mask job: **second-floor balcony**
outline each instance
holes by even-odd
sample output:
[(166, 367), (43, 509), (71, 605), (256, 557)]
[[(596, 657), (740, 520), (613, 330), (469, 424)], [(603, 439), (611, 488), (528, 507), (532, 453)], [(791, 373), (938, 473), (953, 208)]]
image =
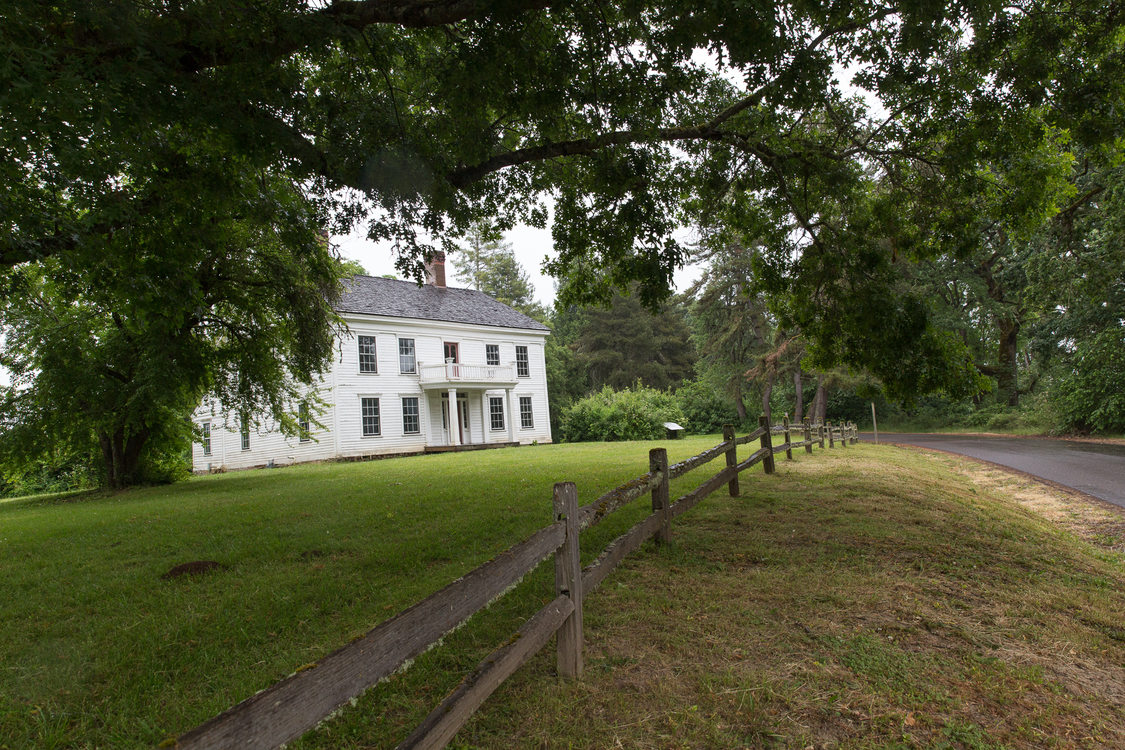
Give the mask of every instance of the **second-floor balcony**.
[(517, 383), (516, 368), (515, 363), (507, 365), (484, 365), (447, 362), (442, 364), (430, 365), (419, 363), (420, 384), (425, 389), (468, 387), (488, 388), (514, 387)]

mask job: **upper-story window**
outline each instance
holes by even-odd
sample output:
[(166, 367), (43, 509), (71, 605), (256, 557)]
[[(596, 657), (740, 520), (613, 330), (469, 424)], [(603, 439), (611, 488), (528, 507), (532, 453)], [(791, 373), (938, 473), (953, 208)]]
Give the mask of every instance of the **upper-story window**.
[(530, 377), (528, 346), (516, 345), (516, 355), (517, 377)]
[(416, 373), (415, 341), (413, 338), (398, 338), (400, 366), (400, 372), (406, 374), (412, 374)]
[(240, 419), (240, 430), (241, 450), (246, 451), (251, 449), (249, 421), (244, 414)]
[(498, 344), (486, 344), (486, 365), (491, 366), (496, 366), (500, 364), (500, 349)]
[(211, 422), (207, 421), (201, 424), (201, 437), (202, 451), (204, 456), (210, 456), (212, 452), (211, 437)]
[(358, 339), (359, 371), (362, 373), (377, 373), (376, 338), (373, 336), (366, 336), (360, 335)]
[(301, 402), (298, 408), (298, 428), (299, 442), (309, 442), (311, 439), (311, 433), (309, 412), (309, 408), (307, 402)]

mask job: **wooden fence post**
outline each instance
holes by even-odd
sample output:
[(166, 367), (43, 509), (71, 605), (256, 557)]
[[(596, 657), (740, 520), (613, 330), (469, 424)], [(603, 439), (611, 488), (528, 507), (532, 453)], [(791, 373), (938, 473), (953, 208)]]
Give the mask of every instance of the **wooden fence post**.
[(786, 413), (783, 417), (784, 435), (786, 447), (786, 460), (792, 460), (791, 437), (789, 417)]
[(848, 432), (847, 423), (840, 423), (840, 442), (841, 446), (846, 448), (848, 445), (848, 440), (847, 436)]
[(759, 419), (759, 424), (764, 430), (760, 443), (762, 449), (768, 449), (763, 460), (763, 466), (766, 474), (773, 474), (775, 470), (775, 465), (773, 456), (771, 426), (768, 421), (766, 416), (762, 415)]
[(737, 447), (735, 443), (735, 437), (736, 435), (734, 426), (729, 424), (723, 426), (723, 438), (724, 442), (728, 442), (729, 446), (725, 453), (727, 469), (732, 471), (732, 476), (728, 484), (729, 495), (732, 497), (738, 497), (740, 492), (738, 474), (735, 468), (737, 465)]
[(854, 422), (850, 422), (850, 431), (851, 443), (854, 444), (858, 441), (858, 429)]
[(577, 680), (583, 669), (583, 648), (582, 581), (579, 548), (578, 510), (576, 488), (574, 482), (562, 482), (554, 484), (554, 508), (557, 520), (566, 520), (566, 539), (563, 545), (555, 554), (555, 571), (556, 595), (567, 594), (574, 605), (574, 610), (557, 631), (557, 666), (560, 677)]
[(807, 454), (813, 454), (812, 439), (812, 430), (809, 422), (806, 418), (803, 423), (804, 447)]
[(652, 511), (660, 515), (661, 525), (655, 536), (657, 543), (667, 543), (671, 541), (670, 526), (670, 499), (669, 486), (670, 482), (667, 453), (666, 449), (662, 448), (650, 449), (650, 472), (660, 472), (662, 479), (651, 491)]
[(835, 446), (834, 436), (832, 424), (830, 421), (826, 421), (825, 425), (828, 435), (829, 444), (829, 448), (834, 448)]

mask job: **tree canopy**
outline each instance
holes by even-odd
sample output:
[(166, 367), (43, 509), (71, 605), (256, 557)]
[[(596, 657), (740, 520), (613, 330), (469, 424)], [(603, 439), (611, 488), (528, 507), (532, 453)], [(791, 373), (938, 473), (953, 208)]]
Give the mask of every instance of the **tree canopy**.
[[(240, 221), (270, 226), (283, 243), (292, 219), (280, 210), (263, 218), (261, 182), (229, 178), (232, 169), (290, 185), (298, 223), (344, 231), (363, 222), (371, 239), (393, 242), (401, 269), (420, 279), (423, 259), (438, 248), (454, 252), (456, 240), (482, 218), (502, 229), (520, 221), (552, 227), (557, 256), (549, 265), (567, 301), (605, 300), (630, 285), (650, 308), (663, 300), (685, 251), (672, 230), (688, 223), (760, 244), (753, 276), (784, 328), (802, 331), (810, 362), (822, 369), (839, 363), (874, 372), (896, 396), (937, 389), (968, 394), (981, 384), (965, 341), (934, 324), (929, 306), (910, 285), (908, 267), (944, 255), (961, 259), (1001, 242), (1018, 244), (1076, 197), (1065, 178), (1077, 149), (1105, 164), (1121, 140), (1125, 105), (1124, 6), (1102, 0), (996, 0), (716, 3), (709, 0), (628, 0), (598, 4), (544, 0), (200, 0), (194, 3), (69, 0), (56, 3), (16, 2), (0, 12), (0, 268), (19, 277), (27, 263), (57, 263), (96, 289), (103, 266), (130, 269), (135, 289), (158, 289), (162, 258), (205, 270), (208, 248), (240, 240)], [(290, 242), (295, 277), (322, 264), (314, 244)], [(324, 294), (314, 314), (288, 308), (282, 316), (310, 314), (327, 332), (331, 294)], [(228, 285), (230, 305), (243, 304), (254, 279)], [(194, 308), (191, 295), (166, 301), (185, 320)], [(286, 303), (306, 304), (306, 295), (285, 291)], [(222, 205), (217, 221), (205, 211)]]
[(328, 305), (345, 270), (333, 256), (300, 192), (286, 182), (227, 165), (213, 176), (230, 179), (228, 201), (204, 203), (184, 191), (166, 199), (179, 202), (184, 231), (167, 235), (160, 219), (152, 229), (138, 221), (128, 232), (116, 233), (101, 254), (62, 253), (11, 269), (0, 288), (0, 322), (6, 337), (0, 363), (11, 371), (14, 385), (0, 402), (0, 458), (11, 467), (64, 447), (100, 456), (105, 483), (116, 488), (151, 478), (165, 458), (181, 465), (187, 417), (208, 393), (224, 411), (277, 419), (283, 428), (294, 427), (289, 414), (300, 383), (311, 383), (332, 352), (335, 317)]

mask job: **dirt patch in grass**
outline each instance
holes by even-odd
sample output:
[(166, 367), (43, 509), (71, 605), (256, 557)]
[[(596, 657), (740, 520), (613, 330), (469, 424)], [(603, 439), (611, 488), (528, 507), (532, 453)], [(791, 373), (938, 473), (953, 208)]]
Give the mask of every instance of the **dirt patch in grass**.
[(160, 580), (173, 580), (181, 577), (202, 575), (214, 571), (219, 571), (224, 570), (228, 567), (216, 561), (200, 560), (180, 564), (175, 566), (160, 576)]
[[(453, 742), (453, 747), (524, 748), (830, 748), (843, 747), (960, 748), (1125, 747), (1125, 632), (1120, 623), (1125, 575), (1119, 541), (1107, 541), (1113, 518), (1101, 508), (1084, 509), (1079, 498), (953, 458), (863, 445), (778, 463), (778, 475), (744, 474), (741, 499), (716, 493), (677, 522), (671, 546), (650, 546), (630, 559), (586, 600), (586, 671), (580, 682), (562, 682), (553, 676), (553, 652), (545, 650), (501, 688)], [(300, 747), (391, 747), (461, 676), (436, 674), (450, 662), (431, 652), (409, 672), (374, 691), (351, 710), (300, 743)], [(461, 649), (463, 631), (446, 645)]]

